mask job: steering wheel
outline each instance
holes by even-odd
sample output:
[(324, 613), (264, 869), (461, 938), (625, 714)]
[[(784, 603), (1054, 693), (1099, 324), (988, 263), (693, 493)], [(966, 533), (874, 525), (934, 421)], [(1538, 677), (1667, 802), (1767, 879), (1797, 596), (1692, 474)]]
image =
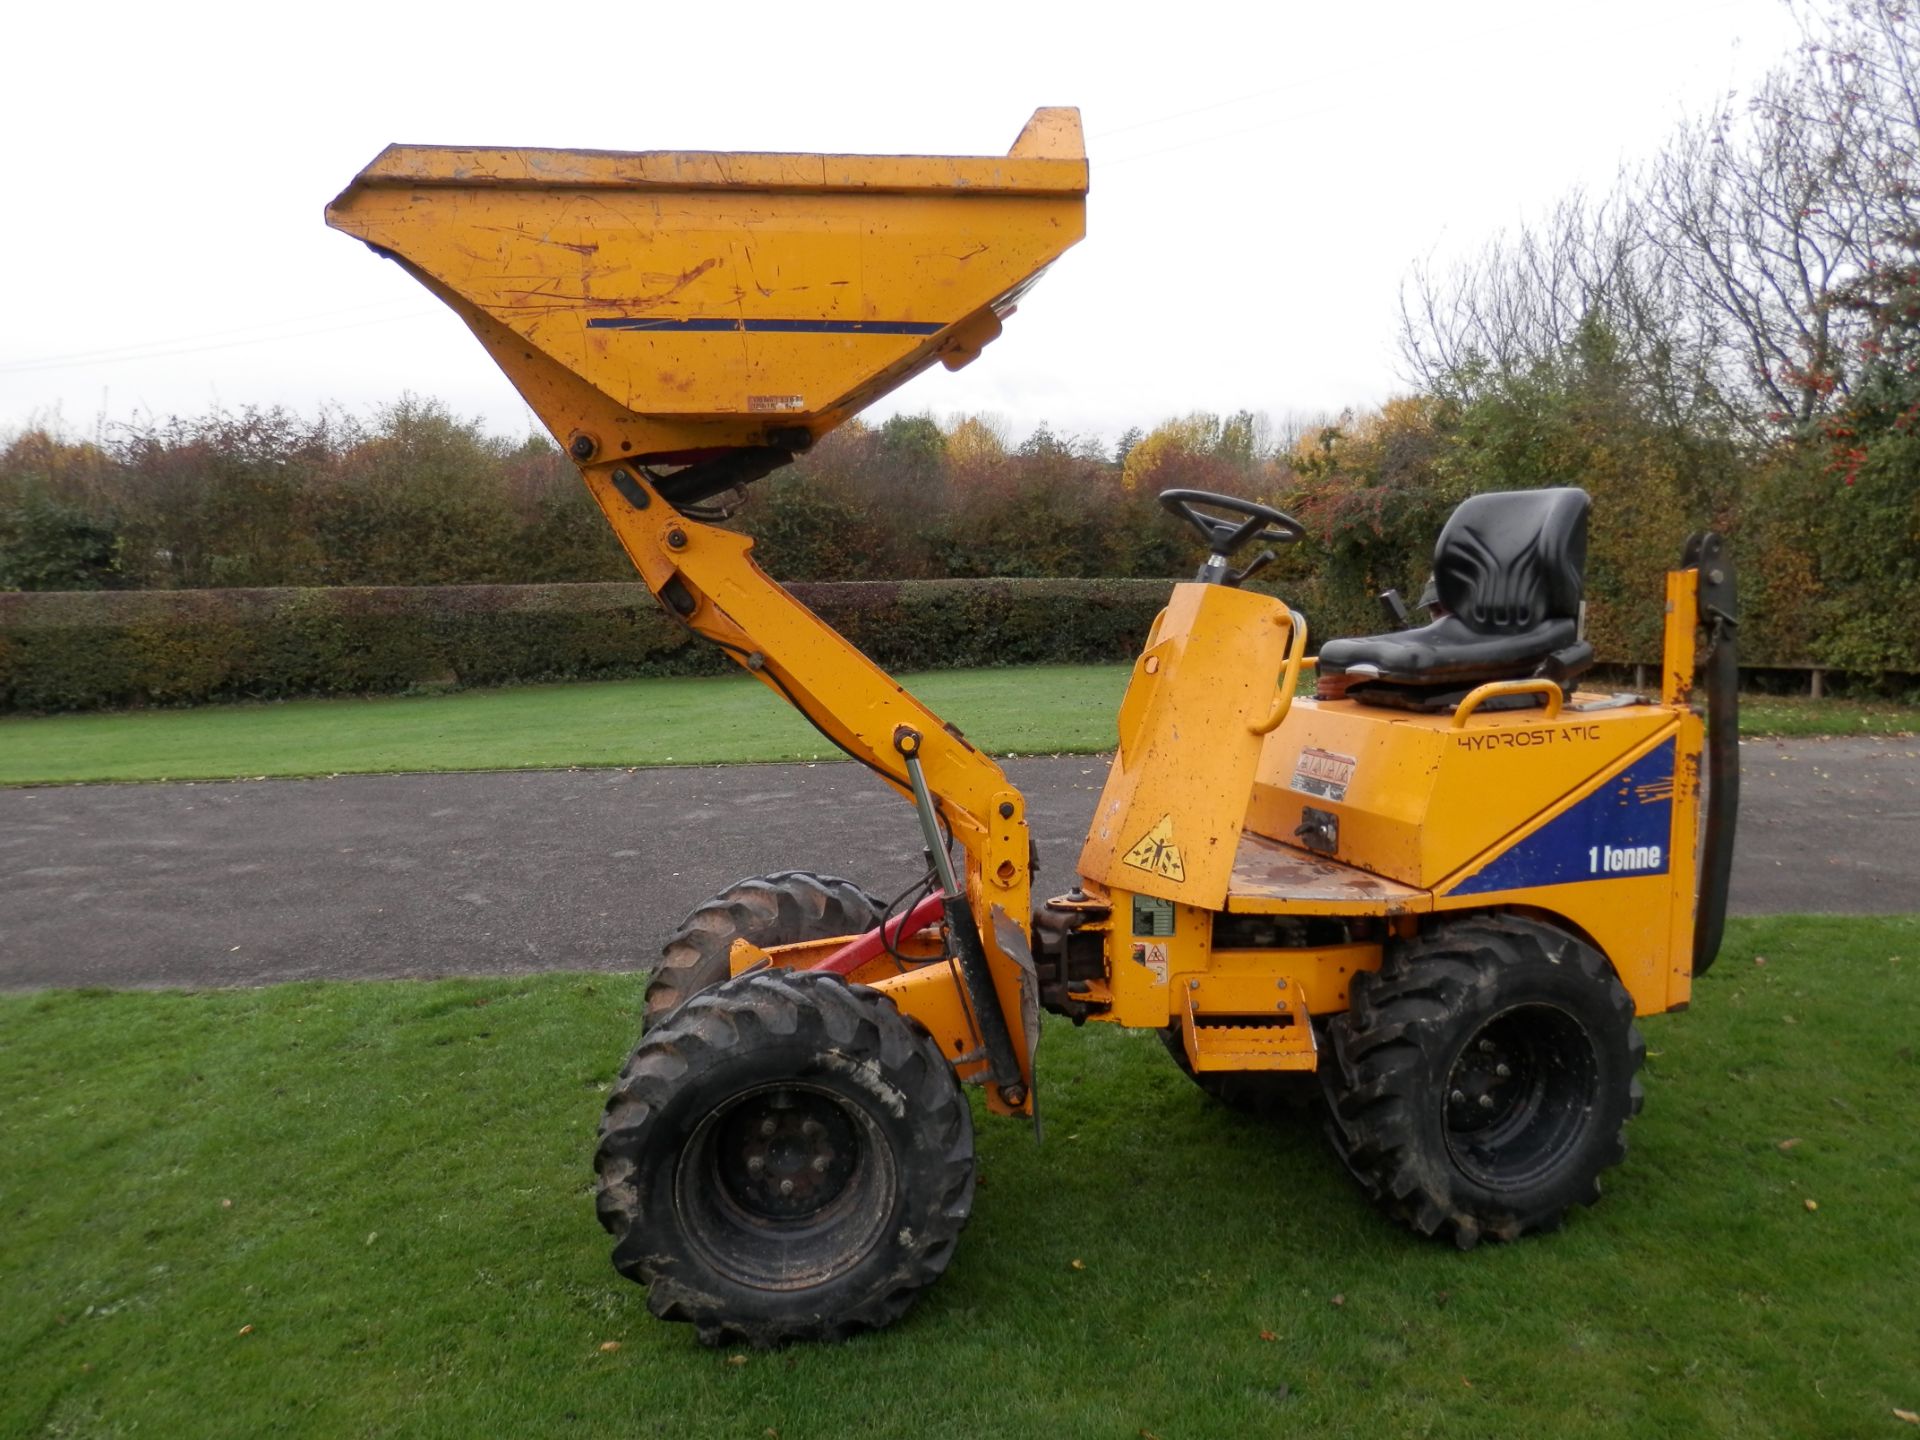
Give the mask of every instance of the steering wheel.
[[(1244, 569), (1235, 573), (1226, 562), (1248, 543), (1296, 543), (1305, 537), (1305, 528), (1296, 519), (1271, 507), (1225, 494), (1185, 489), (1171, 489), (1159, 492), (1159, 501), (1168, 512), (1192, 525), (1208, 544), (1209, 556), (1196, 575), (1197, 582), (1237, 585), (1274, 558), (1270, 551), (1258, 557)], [(1225, 519), (1202, 512), (1196, 505), (1226, 511), (1241, 519)]]

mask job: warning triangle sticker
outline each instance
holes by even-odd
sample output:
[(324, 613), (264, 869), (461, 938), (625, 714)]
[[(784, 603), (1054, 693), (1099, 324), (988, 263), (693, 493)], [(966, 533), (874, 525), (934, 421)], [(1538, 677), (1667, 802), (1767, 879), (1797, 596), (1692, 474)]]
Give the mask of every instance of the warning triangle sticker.
[(1179, 849), (1174, 843), (1171, 813), (1165, 815), (1122, 857), (1125, 864), (1144, 870), (1176, 883), (1184, 883), (1185, 873)]

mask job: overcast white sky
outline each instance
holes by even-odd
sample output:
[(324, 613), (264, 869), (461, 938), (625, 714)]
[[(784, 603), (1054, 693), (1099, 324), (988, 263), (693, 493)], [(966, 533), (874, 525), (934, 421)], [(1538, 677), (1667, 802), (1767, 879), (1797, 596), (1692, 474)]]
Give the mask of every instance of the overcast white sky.
[(388, 141), (629, 149), (731, 149), (1002, 154), (1037, 105), (1081, 106), (1093, 172), (1087, 240), (1064, 256), (981, 360), (956, 375), (935, 367), (874, 411), (997, 412), (1018, 436), (1038, 422), (1107, 436), (1195, 409), (1310, 412), (1376, 402), (1397, 390), (1396, 291), (1414, 262), (1466, 252), (1577, 186), (1605, 187), (1620, 165), (1650, 153), (1679, 118), (1750, 82), (1788, 50), (1795, 33), (1780, 0), (1535, 0), (1106, 4), (807, 3), (698, 5), (564, 0), (511, 4), (66, 4), (17, 5), (3, 26), (9, 58), (0, 114), (11, 169), (0, 236), (0, 433), (57, 416), (66, 426), (247, 404), (372, 406), (412, 390), (517, 437), (535, 422), (465, 329), (400, 271), (321, 223), (322, 206)]

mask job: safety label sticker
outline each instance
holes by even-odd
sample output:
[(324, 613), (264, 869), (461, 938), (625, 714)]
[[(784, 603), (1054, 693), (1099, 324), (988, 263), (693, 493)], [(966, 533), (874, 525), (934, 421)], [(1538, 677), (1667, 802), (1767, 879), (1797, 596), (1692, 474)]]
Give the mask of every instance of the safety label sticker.
[(1357, 762), (1355, 757), (1313, 747), (1302, 747), (1290, 783), (1292, 790), (1336, 802), (1343, 799), (1352, 781)]
[(1162, 944), (1151, 944), (1135, 943), (1132, 947), (1132, 960), (1146, 968), (1158, 984), (1166, 984), (1169, 972), (1169, 956), (1168, 947)]
[(1171, 814), (1167, 813), (1137, 842), (1122, 857), (1124, 863), (1177, 883), (1185, 882), (1184, 866), (1178, 846), (1174, 843)]

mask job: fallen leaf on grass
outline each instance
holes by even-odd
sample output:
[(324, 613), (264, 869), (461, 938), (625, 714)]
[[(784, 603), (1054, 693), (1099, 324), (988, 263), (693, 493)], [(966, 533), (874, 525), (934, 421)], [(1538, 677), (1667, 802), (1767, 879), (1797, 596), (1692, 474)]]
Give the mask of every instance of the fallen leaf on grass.
[(1147, 1429), (1143, 1428), (1138, 1431), (1139, 1440), (1160, 1440), (1162, 1438)]
[(1337, 1308), (1345, 1307), (1346, 1299), (1345, 1295), (1342, 1292), (1331, 1297), (1330, 1304)]
[(1076, 1258), (1070, 1261), (1070, 1268), (1077, 1271), (1085, 1270), (1085, 1264), (1082, 1259)]
[(601, 1343), (598, 1348), (601, 1353), (610, 1353), (617, 1352), (621, 1347), (621, 1342), (614, 1340), (609, 1340)]
[(221, 1207), (224, 1209), (231, 1209), (233, 1204), (232, 1200), (229, 1198), (223, 1198), (221, 1201)]
[(729, 1366), (739, 1367), (747, 1365), (747, 1357), (742, 1354), (735, 1354), (729, 1356), (726, 1362)]
[(1802, 1143), (1799, 1137), (1789, 1137), (1778, 1142), (1777, 1147), (1781, 1152), (1788, 1152)]
[(241, 1326), (237, 1333), (240, 1336), (245, 1336), (250, 1334), (254, 1331), (254, 1327), (251, 1323)]
[(1899, 1408), (1895, 1408), (1892, 1412), (1897, 1419), (1912, 1425), (1920, 1425), (1920, 1413)]
[(1277, 1341), (1279, 1337), (1275, 1332), (1267, 1329), (1262, 1329), (1259, 1333), (1259, 1337), (1262, 1341), (1273, 1342)]
[(1809, 1212), (1817, 1211), (1819, 1207), (1817, 1201), (1811, 1198), (1803, 1200), (1804, 1208)]
[(1766, 957), (1762, 955), (1755, 955), (1753, 963), (1757, 966), (1764, 966), (1768, 963)]

